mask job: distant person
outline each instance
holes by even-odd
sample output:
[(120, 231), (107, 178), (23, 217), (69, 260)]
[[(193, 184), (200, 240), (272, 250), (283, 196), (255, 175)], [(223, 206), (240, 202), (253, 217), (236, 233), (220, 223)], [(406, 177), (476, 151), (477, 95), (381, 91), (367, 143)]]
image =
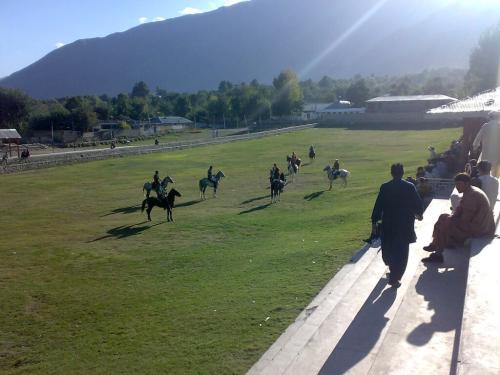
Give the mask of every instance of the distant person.
[(475, 139), (472, 146), (474, 150), (478, 150), (481, 146), (482, 151), (481, 156), (481, 160), (488, 160), (492, 166), (492, 173), (496, 178), (500, 177), (500, 147), (497, 146), (500, 144), (500, 111), (490, 113), (489, 121), (482, 126)]
[(333, 170), (334, 170), (338, 171), (340, 168), (339, 160), (337, 159), (336, 158), (333, 164)]
[(493, 236), (495, 232), (495, 223), (489, 200), (484, 192), (480, 189), (471, 185), (471, 179), (469, 175), (465, 173), (460, 173), (454, 177), (456, 190), (463, 195), (458, 206), (454, 211), (452, 215), (446, 214), (442, 214), (435, 224), (433, 234), (433, 240), (429, 245), (424, 247), (424, 250), (433, 253), (428, 257), (423, 259), (422, 262), (438, 262), (440, 263), (444, 261), (443, 254), (445, 248), (458, 246), (462, 246), (466, 239), (473, 237), (489, 236)]
[(2, 164), (3, 168), (6, 168), (8, 164), (8, 154), (6, 151), (2, 156)]
[(491, 175), (491, 162), (483, 160), (477, 164), (478, 178), (480, 185), (479, 187), (484, 191), (489, 200), (491, 209), (493, 210), (498, 196), (499, 188), (499, 180)]
[(116, 148), (116, 146), (115, 141), (112, 141), (110, 147), (112, 149)]
[(416, 236), (414, 228), (415, 217), (422, 221), (423, 209), (423, 203), (414, 185), (402, 179), (404, 172), (403, 165), (398, 163), (391, 166), (391, 170), (392, 180), (381, 185), (380, 190), (374, 206), (371, 219), (372, 223), (372, 238), (377, 234), (377, 223), (382, 220), (381, 229), (381, 239), (382, 257), (384, 262), (390, 269), (389, 284), (396, 288), (400, 286), (400, 281), (406, 269), (408, 258), (409, 248), (409, 244), (416, 241)]
[(416, 177), (417, 181), (420, 178), (424, 178), (425, 176), (425, 170), (423, 166), (421, 166), (417, 168)]
[(158, 138), (156, 138), (154, 143), (156, 144), (154, 145), (159, 145), (159, 141)]

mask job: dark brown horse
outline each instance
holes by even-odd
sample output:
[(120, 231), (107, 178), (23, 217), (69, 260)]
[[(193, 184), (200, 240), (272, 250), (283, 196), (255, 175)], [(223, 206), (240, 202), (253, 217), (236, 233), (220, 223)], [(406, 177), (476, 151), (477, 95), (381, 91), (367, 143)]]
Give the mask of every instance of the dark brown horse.
[(167, 221), (174, 221), (173, 218), (172, 213), (174, 206), (175, 201), (175, 197), (181, 197), (181, 194), (177, 190), (171, 189), (165, 198), (150, 197), (145, 199), (142, 203), (142, 207), (141, 212), (143, 212), (147, 203), (147, 207), (148, 206), (146, 211), (148, 216), (148, 220), (151, 221), (150, 213), (153, 207), (157, 206), (167, 211)]

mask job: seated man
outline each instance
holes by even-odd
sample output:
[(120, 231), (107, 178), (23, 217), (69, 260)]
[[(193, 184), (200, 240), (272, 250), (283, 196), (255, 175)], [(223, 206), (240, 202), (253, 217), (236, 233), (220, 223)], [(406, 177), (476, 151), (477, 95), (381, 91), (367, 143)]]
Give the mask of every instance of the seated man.
[(492, 211), (487, 196), (480, 189), (471, 185), (471, 179), (469, 175), (465, 173), (461, 173), (455, 176), (455, 185), (458, 192), (464, 194), (459, 205), (452, 215), (444, 214), (440, 216), (434, 227), (433, 238), (431, 243), (423, 249), (432, 253), (429, 257), (422, 260), (424, 262), (443, 262), (443, 252), (445, 248), (463, 245), (466, 239), (472, 237), (493, 236), (495, 232), (495, 224)]
[(483, 160), (477, 164), (478, 178), (480, 185), (479, 187), (484, 191), (487, 196), (489, 200), (491, 209), (493, 210), (498, 196), (499, 186), (499, 180), (491, 175), (491, 162)]

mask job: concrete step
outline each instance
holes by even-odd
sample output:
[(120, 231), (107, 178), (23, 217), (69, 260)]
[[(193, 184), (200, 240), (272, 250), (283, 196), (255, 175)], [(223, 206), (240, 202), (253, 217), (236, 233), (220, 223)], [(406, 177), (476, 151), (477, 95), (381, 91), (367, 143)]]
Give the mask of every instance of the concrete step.
[(464, 318), (460, 345), (459, 366), (458, 374), (479, 374), (483, 375), (500, 374), (500, 319), (498, 318), (500, 307), (498, 288), (500, 284), (500, 274), (499, 270), (500, 260), (500, 239), (491, 240), (479, 239), (471, 245), (471, 254), (464, 312)]
[[(355, 273), (343, 276), (341, 272), (337, 281), (331, 285), (336, 289), (328, 294), (331, 298), (319, 299), (320, 304), (293, 334), (287, 336), (285, 345), (281, 344), (279, 350), (272, 347), (249, 372), (253, 374), (315, 374), (319, 372), (327, 374), (349, 372), (366, 374), (375, 360), (376, 356), (391, 320), (395, 315), (407, 289), (420, 262), (419, 249), (428, 242), (432, 234), (433, 223), (442, 212), (448, 211), (449, 205), (448, 200), (434, 200), (425, 212), (425, 222), (418, 222), (416, 227), (420, 242), (412, 246), (408, 267), (400, 289), (396, 292), (386, 286), (387, 281), (385, 277), (386, 268), (379, 256), (374, 256), (373, 251), (364, 255), (358, 262), (366, 262), (369, 255), (370, 257), (368, 264), (362, 268), (358, 266)], [(345, 267), (342, 271), (346, 273), (354, 270)]]
[(309, 329), (310, 325), (304, 328), (304, 324), (312, 322), (318, 322), (325, 318), (349, 289), (377, 255), (378, 248), (372, 248), (367, 245), (354, 256), (351, 262), (346, 265), (340, 270), (335, 275), (312, 301), (299, 315), (296, 319), (248, 372), (249, 375), (258, 374), (275, 374), (279, 365), (285, 362), (284, 358), (288, 358), (294, 353), (296, 354), (300, 347), (295, 345), (297, 341), (296, 335), (302, 337)]
[[(463, 375), (473, 375), (477, 374), (486, 375), (500, 374), (500, 321), (498, 317), (500, 310), (500, 304), (498, 298), (498, 287), (500, 283), (500, 274), (499, 270), (500, 258), (500, 242), (498, 238), (491, 240), (482, 238), (471, 240), (469, 268), (464, 308), (464, 316), (460, 344), (458, 374)], [(497, 223), (500, 217), (500, 205), (497, 200), (494, 212)], [(500, 229), (497, 225), (497, 235), (500, 235)]]

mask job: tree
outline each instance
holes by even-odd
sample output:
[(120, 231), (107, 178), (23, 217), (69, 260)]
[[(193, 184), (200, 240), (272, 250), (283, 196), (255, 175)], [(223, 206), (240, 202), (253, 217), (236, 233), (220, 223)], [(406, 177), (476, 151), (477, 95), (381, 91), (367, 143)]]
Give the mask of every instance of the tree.
[(132, 90), (131, 96), (134, 97), (146, 98), (149, 95), (150, 91), (147, 85), (144, 81), (140, 81), (135, 84)]
[(117, 96), (113, 101), (114, 107), (114, 115), (118, 117), (128, 117), (130, 114), (131, 108), (128, 96), (122, 93)]
[(0, 88), (0, 128), (15, 128), (19, 129), (22, 128), (22, 123), (28, 119), (29, 111), (29, 98), (19, 91), (11, 89)]
[(273, 80), (273, 85), (276, 91), (273, 104), (273, 113), (282, 116), (290, 115), (302, 108), (303, 100), (303, 94), (296, 74), (292, 70), (288, 69), (281, 73), (278, 77)]
[(477, 46), (473, 51), (470, 57), (469, 70), (466, 76), (466, 85), (467, 91), (471, 94), (475, 94), (479, 92), (495, 88), (500, 85), (500, 24), (495, 27), (485, 32), (481, 37)]
[(183, 95), (184, 96), (179, 96), (175, 102), (174, 109), (174, 111), (175, 115), (179, 116), (184, 117), (190, 112), (191, 108), (189, 101), (187, 97)]
[(365, 105), (365, 101), (369, 99), (370, 93), (368, 88), (364, 79), (359, 79), (351, 84), (347, 90), (346, 94), (346, 98), (354, 104), (355, 106), (360, 107)]

